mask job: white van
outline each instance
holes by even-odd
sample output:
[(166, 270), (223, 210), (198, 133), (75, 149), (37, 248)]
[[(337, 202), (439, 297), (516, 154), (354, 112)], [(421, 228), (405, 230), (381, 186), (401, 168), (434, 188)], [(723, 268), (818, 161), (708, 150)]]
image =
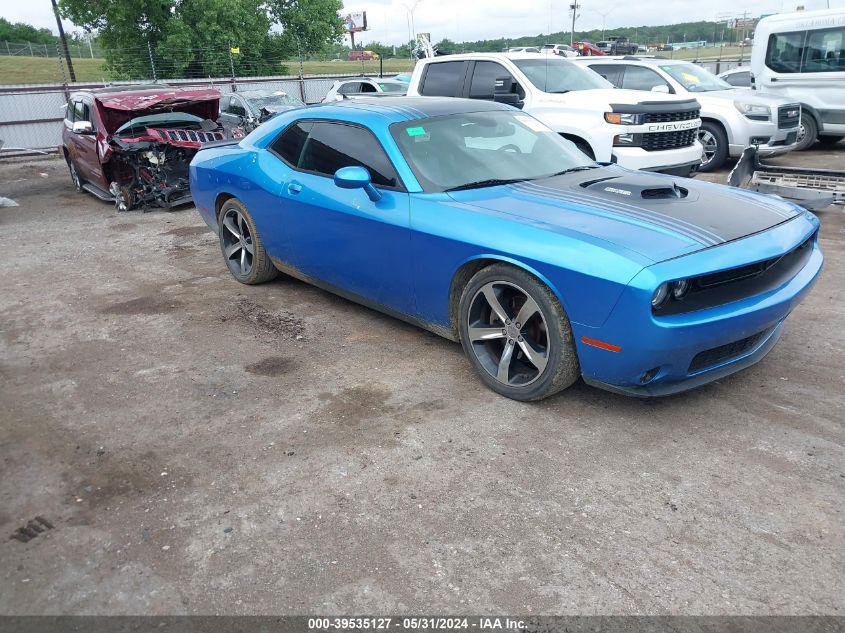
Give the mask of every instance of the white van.
[(826, 143), (835, 143), (845, 137), (845, 8), (774, 15), (762, 19), (756, 27), (751, 63), (754, 87), (759, 91), (785, 97), (802, 105), (802, 120), (797, 149), (807, 149), (817, 140)]

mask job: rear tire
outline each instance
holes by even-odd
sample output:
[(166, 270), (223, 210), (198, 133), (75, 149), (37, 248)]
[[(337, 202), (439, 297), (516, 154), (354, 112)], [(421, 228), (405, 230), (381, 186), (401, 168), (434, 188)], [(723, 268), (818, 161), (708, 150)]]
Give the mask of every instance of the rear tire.
[(804, 116), (802, 114), (797, 143), (795, 150), (800, 151), (806, 150), (813, 146), (817, 139), (818, 135), (818, 127), (814, 118), (810, 115)]
[(725, 132), (721, 125), (708, 121), (704, 121), (701, 126), (698, 133), (699, 140), (704, 147), (705, 155), (705, 160), (700, 166), (698, 170), (702, 172), (711, 172), (717, 170), (723, 166), (727, 159), (728, 155), (728, 140)]
[(559, 300), (549, 288), (528, 272), (506, 264), (494, 264), (476, 273), (464, 288), (459, 303), (459, 333), (464, 352), (483, 383), (495, 392), (512, 399), (522, 401), (540, 400), (561, 391), (576, 381), (580, 375), (580, 367), (569, 320)]
[(218, 234), (222, 253), (228, 268), (235, 279), (241, 283), (249, 285), (259, 284), (273, 279), (279, 274), (264, 247), (254, 222), (245, 205), (235, 198), (230, 198), (222, 206), (218, 221)]

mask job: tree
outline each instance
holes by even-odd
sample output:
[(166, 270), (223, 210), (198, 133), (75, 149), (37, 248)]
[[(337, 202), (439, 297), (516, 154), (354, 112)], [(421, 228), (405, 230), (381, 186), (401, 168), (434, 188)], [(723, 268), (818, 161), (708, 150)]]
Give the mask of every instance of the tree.
[(0, 41), (19, 42), (23, 43), (28, 42), (42, 44), (55, 44), (58, 38), (48, 29), (44, 28), (38, 29), (28, 24), (22, 23), (12, 23), (4, 18), (0, 18)]
[[(106, 66), (114, 77), (138, 79), (152, 77), (154, 65), (156, 78), (227, 76), (234, 70), (236, 74), (253, 75), (282, 73), (281, 59), (294, 57), (301, 50), (303, 55), (319, 51), (329, 42), (338, 40), (343, 32), (338, 10), (342, 8), (340, 0), (187, 0), (60, 0), (61, 14), (88, 31), (96, 31), (106, 59)], [(282, 27), (282, 33), (270, 31), (274, 22)]]
[(289, 57), (295, 57), (299, 54), (305, 56), (315, 54), (323, 50), (326, 44), (338, 42), (344, 34), (344, 28), (338, 12), (344, 9), (341, 0), (268, 0), (267, 5), (274, 21), (282, 26), (282, 44)]

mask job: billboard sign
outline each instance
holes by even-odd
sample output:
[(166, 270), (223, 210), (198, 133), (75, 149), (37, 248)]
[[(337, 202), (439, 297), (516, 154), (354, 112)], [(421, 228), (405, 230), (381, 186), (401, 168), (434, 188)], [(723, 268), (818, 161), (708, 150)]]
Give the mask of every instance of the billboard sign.
[(366, 12), (349, 12), (341, 14), (341, 15), (345, 31), (349, 33), (359, 32), (367, 30), (367, 21)]

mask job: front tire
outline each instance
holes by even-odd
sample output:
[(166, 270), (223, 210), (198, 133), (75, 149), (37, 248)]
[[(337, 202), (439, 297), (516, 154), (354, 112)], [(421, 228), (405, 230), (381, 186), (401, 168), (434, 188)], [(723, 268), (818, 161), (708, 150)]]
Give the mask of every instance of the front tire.
[(723, 128), (714, 122), (704, 121), (701, 126), (698, 133), (698, 138), (704, 149), (704, 159), (699, 168), (700, 172), (711, 172), (717, 170), (723, 166), (727, 159), (728, 155), (728, 141), (727, 136)]
[(796, 151), (801, 151), (809, 149), (816, 142), (818, 135), (818, 127), (815, 120), (812, 116), (808, 115), (806, 116), (802, 116), (797, 139)]
[(497, 393), (514, 400), (531, 401), (543, 399), (569, 387), (581, 374), (569, 318), (555, 294), (534, 276), (522, 270), (506, 264), (494, 264), (476, 273), (463, 290), (459, 306), (459, 333), (464, 352), (484, 384)]
[(68, 157), (67, 161), (71, 178), (72, 181), (77, 192), (83, 192), (83, 186), (84, 182), (80, 176), (72, 158)]
[(223, 203), (219, 216), (218, 234), (222, 253), (228, 268), (237, 281), (249, 285), (259, 284), (273, 279), (279, 274), (264, 247), (254, 222), (246, 207), (238, 199), (232, 198)]

